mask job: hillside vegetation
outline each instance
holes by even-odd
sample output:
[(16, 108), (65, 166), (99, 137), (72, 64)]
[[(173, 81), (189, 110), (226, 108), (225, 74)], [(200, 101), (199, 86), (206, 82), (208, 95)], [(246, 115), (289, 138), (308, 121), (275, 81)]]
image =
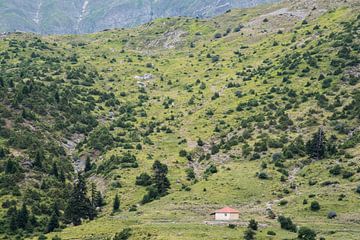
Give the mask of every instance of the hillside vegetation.
[[(0, 237), (8, 239), (255, 239), (292, 239), (339, 239), (356, 240), (360, 234), (360, 165), (359, 161), (360, 121), (360, 18), (358, 1), (305, 1), (301, 0), (242, 10), (232, 10), (221, 16), (206, 20), (187, 18), (158, 19), (134, 29), (112, 30), (86, 35), (51, 36), (17, 33), (2, 36), (0, 41)], [(240, 210), (239, 225), (212, 225), (210, 212), (227, 205)], [(247, 227), (251, 219), (258, 221), (258, 229), (253, 222)]]
[(180, 1), (174, 0), (81, 0), (69, 0), (65, 1), (61, 0), (36, 0), (32, 1), (24, 0), (0, 0), (0, 32), (11, 32), (18, 31), (33, 32), (41, 34), (69, 34), (90, 33), (112, 28), (133, 27), (153, 20), (162, 17), (184, 16), (205, 18), (222, 14), (228, 10), (237, 7), (251, 7), (261, 4), (275, 2), (279, 0), (184, 0)]

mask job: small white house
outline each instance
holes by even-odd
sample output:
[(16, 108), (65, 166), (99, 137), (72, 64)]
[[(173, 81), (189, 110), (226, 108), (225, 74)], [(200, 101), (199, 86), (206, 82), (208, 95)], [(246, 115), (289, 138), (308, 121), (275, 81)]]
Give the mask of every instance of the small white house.
[(215, 220), (222, 221), (230, 221), (239, 220), (239, 214), (240, 212), (238, 210), (230, 208), (231, 207), (225, 207), (223, 208), (215, 211), (210, 215), (213, 215)]

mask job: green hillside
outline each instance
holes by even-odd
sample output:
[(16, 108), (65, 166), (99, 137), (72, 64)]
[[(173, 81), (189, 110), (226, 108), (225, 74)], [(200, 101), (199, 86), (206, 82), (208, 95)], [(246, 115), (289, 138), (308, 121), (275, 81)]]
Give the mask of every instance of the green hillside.
[[(360, 18), (358, 1), (320, 1), (310, 2), (303, 0), (241, 10), (233, 10), (213, 19), (172, 18), (160, 19), (133, 29), (111, 30), (89, 35), (43, 36), (21, 33), (0, 36), (0, 195), (0, 236), (4, 239), (46, 239), (59, 239), (116, 239), (243, 239), (254, 233), (246, 227), (252, 218), (259, 222), (259, 229), (254, 231), (256, 239), (311, 239), (312, 229), (320, 240), (356, 240), (360, 234), (360, 166), (359, 159), (360, 127), (360, 77), (359, 38)], [(230, 206), (241, 211), (238, 225), (213, 225), (211, 212), (224, 206)], [(115, 194), (120, 200), (120, 209), (113, 209)], [(306, 229), (308, 238), (300, 235)]]
[(42, 34), (70, 34), (91, 33), (107, 29), (128, 27), (132, 27), (152, 21), (153, 19), (177, 16), (181, 16), (198, 17), (202, 18), (215, 16), (225, 13), (228, 9), (251, 7), (261, 4), (276, 2), (279, 0), (184, 0), (180, 1), (174, 0), (87, 0), (36, 0), (32, 1), (24, 0), (0, 0), (0, 32), (10, 32), (19, 31), (32, 32)]

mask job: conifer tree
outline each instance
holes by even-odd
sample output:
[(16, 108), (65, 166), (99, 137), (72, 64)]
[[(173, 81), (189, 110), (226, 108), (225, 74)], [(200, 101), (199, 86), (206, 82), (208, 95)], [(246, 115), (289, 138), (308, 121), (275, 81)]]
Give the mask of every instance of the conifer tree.
[(52, 168), (50, 174), (56, 177), (57, 179), (59, 176), (59, 174), (57, 164), (56, 162), (53, 162)]
[(77, 181), (74, 184), (74, 186), (70, 197), (67, 204), (65, 211), (65, 216), (68, 221), (72, 222), (75, 226), (81, 224), (81, 219), (92, 219), (96, 216), (96, 212), (87, 196), (87, 189), (84, 177), (80, 174), (79, 173)]
[(159, 196), (165, 196), (167, 193), (167, 191), (170, 187), (170, 183), (167, 177), (166, 176), (168, 172), (168, 167), (164, 164), (160, 163), (159, 161), (155, 161), (153, 165), (153, 170), (154, 174), (153, 179), (154, 185), (156, 188)]
[(91, 170), (92, 168), (90, 157), (88, 156), (86, 159), (85, 165), (84, 172), (87, 172)]
[(57, 201), (56, 200), (53, 204), (53, 208), (52, 206), (53, 210), (53, 214), (54, 212), (59, 218), (60, 216), (60, 212), (59, 205)]
[(66, 181), (66, 179), (64, 171), (61, 169), (59, 175), (58, 179), (63, 183), (67, 182)]
[(51, 216), (50, 220), (47, 226), (46, 232), (48, 232), (48, 233), (53, 231), (57, 228), (59, 228), (59, 218), (58, 216), (54, 211)]
[(37, 169), (42, 169), (43, 167), (43, 161), (45, 160), (45, 156), (43, 151), (44, 150), (40, 149), (36, 151), (34, 159), (34, 164), (33, 162), (34, 167), (39, 168)]
[(17, 218), (17, 222), (18, 228), (20, 228), (25, 229), (28, 223), (29, 217), (29, 212), (27, 208), (26, 204), (23, 204), (21, 209), (19, 210)]
[(14, 232), (15, 231), (17, 230), (18, 226), (17, 222), (18, 216), (18, 212), (16, 207), (10, 207), (7, 212), (7, 217), (9, 222), (9, 226), (10, 230)]
[(118, 194), (116, 194), (114, 199), (113, 206), (113, 211), (115, 212), (119, 210), (120, 206), (120, 200)]
[(100, 191), (97, 191), (95, 183), (92, 183), (91, 188), (91, 204), (92, 204), (94, 208), (103, 206), (104, 204), (104, 200)]
[(313, 135), (312, 139), (309, 140), (306, 145), (307, 152), (311, 158), (313, 158), (319, 160), (324, 158), (326, 154), (326, 139), (325, 134), (322, 128), (319, 128), (318, 132), (317, 133)]

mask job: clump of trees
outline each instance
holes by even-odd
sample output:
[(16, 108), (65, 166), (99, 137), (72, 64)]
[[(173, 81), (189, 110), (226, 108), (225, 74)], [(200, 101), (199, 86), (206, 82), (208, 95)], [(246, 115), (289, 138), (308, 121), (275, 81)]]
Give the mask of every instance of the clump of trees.
[(87, 194), (87, 188), (86, 184), (85, 179), (83, 175), (79, 174), (74, 184), (68, 200), (66, 206), (65, 210), (64, 215), (66, 222), (72, 222), (75, 226), (81, 224), (83, 219), (87, 219), (92, 220), (97, 216), (96, 207), (91, 201)]
[(147, 193), (143, 198), (141, 202), (143, 204), (150, 202), (164, 196), (168, 194), (168, 190), (170, 187), (170, 182), (167, 177), (168, 171), (168, 166), (164, 164), (157, 160), (156, 160), (153, 165), (152, 167), (153, 173), (151, 180), (151, 184), (147, 188)]

